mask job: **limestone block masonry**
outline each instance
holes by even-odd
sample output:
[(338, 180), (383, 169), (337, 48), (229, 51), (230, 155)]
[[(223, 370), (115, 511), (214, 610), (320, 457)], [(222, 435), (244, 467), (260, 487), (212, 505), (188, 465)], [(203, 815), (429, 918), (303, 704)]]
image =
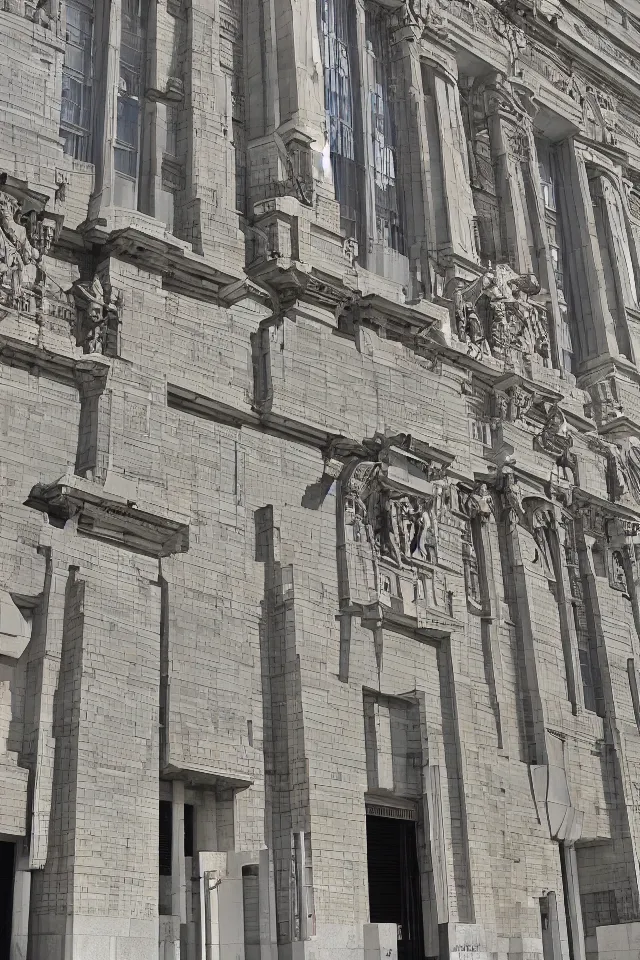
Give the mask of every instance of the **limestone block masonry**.
[(0, 959), (17, 960), (631, 960), (640, 950), (640, 8), (632, 0), (0, 0)]

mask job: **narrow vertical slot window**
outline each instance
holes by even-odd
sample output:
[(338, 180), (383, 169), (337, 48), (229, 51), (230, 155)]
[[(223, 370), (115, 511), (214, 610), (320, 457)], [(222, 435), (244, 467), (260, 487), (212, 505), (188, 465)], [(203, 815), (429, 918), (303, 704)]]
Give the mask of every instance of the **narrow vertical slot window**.
[(172, 870), (172, 805), (171, 801), (161, 801), (159, 803), (159, 868), (160, 876), (171, 876)]
[(367, 45), (372, 55), (374, 64), (374, 80), (370, 95), (372, 139), (372, 157), (374, 178), (376, 237), (386, 247), (404, 254), (404, 237), (397, 180), (395, 119), (393, 113), (393, 105), (390, 93), (390, 44), (388, 24), (384, 10), (373, 8), (366, 12), (366, 33)]

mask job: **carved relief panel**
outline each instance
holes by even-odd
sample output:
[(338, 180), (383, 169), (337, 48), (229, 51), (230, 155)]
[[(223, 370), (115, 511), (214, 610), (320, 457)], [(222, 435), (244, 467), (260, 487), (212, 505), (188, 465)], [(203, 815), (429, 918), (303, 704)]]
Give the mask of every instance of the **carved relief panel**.
[[(353, 444), (340, 475), (338, 507), (339, 540), (338, 545), (342, 607), (381, 605), (393, 613), (410, 617), (422, 624), (429, 609), (452, 617), (452, 586), (449, 576), (462, 575), (460, 538), (464, 523), (457, 510), (457, 491), (444, 477), (446, 462), (429, 460), (422, 446), (405, 435), (384, 439), (364, 442), (369, 446)], [(335, 448), (329, 460), (335, 461)]]
[(47, 273), (46, 257), (62, 226), (61, 217), (45, 212), (48, 198), (29, 189), (26, 182), (1, 174), (0, 179), (0, 304), (10, 309), (35, 316), (48, 312), (48, 302), (51, 296), (57, 298), (63, 292), (53, 289)]

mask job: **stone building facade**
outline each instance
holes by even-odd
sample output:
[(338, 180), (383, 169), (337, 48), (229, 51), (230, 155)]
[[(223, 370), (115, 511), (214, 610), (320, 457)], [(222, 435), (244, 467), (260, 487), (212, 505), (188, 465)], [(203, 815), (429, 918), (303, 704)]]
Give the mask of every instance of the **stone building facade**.
[(629, 960), (640, 950), (640, 11), (633, 0), (0, 0), (0, 957), (25, 960)]

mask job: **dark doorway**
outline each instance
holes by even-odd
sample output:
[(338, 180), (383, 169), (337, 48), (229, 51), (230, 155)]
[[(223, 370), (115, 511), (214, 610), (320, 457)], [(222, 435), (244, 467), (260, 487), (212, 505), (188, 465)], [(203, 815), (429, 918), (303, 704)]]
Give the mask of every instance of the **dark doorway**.
[(398, 923), (398, 960), (423, 960), (424, 956), (421, 896), (415, 821), (373, 816), (367, 816), (367, 844), (370, 922), (375, 923)]
[(12, 916), (14, 877), (14, 863), (15, 847), (14, 843), (0, 841), (0, 957), (4, 958), (9, 956), (11, 936)]

